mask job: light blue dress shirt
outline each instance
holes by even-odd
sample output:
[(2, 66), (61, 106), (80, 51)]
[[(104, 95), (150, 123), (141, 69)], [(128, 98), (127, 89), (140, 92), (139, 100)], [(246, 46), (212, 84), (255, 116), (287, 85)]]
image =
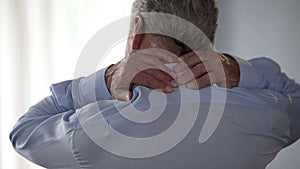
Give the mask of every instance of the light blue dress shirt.
[[(281, 72), (279, 65), (267, 58), (260, 58), (247, 61), (238, 58), (241, 74), (239, 87), (232, 89), (226, 89), (213, 86), (196, 91), (187, 89), (182, 85), (172, 93), (166, 95), (139, 85), (135, 87), (133, 99), (128, 102), (121, 102), (113, 100), (106, 86), (104, 76), (106, 69), (101, 70), (91, 76), (69, 81), (62, 82), (51, 86), (52, 95), (33, 106), (20, 118), (10, 135), (10, 139), (16, 151), (29, 160), (47, 168), (63, 169), (70, 168), (123, 169), (217, 169), (225, 168), (236, 169), (263, 169), (276, 155), (281, 149), (297, 140), (300, 135), (300, 116), (299, 112), (300, 100), (300, 86)], [(212, 135), (204, 142), (199, 142), (199, 136), (205, 125), (215, 125), (205, 123), (208, 119), (210, 110), (221, 106), (224, 110)], [(181, 118), (197, 116), (193, 118), (186, 118), (186, 123), (175, 123), (179, 118), (179, 114)], [(160, 139), (161, 133), (166, 133), (169, 132), (168, 137), (173, 139)], [(143, 142), (133, 142), (125, 138), (137, 138)], [(144, 141), (148, 138), (158, 138), (150, 142)], [(193, 106), (197, 110), (196, 114), (191, 113)], [(182, 107), (186, 107), (186, 111), (181, 114)], [(157, 152), (173, 144), (165, 151)], [(137, 118), (141, 123), (130, 121)], [(142, 118), (147, 116), (151, 121)], [(126, 139), (119, 139), (121, 135)], [(144, 155), (143, 159), (138, 157)]]

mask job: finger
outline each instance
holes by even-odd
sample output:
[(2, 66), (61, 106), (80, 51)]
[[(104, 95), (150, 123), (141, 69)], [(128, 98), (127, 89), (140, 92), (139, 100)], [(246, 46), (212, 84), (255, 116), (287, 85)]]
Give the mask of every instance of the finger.
[(195, 55), (201, 58), (201, 60), (206, 58), (207, 55), (208, 57), (208, 52), (206, 51), (193, 51), (189, 52), (180, 56), (180, 59), (187, 59), (185, 58), (192, 56), (190, 55)]
[[(158, 69), (163, 71), (170, 75), (175, 79), (178, 75), (170, 69), (165, 65), (165, 62), (174, 61), (178, 61), (178, 57), (174, 55), (170, 54), (170, 52), (163, 51), (158, 49), (154, 50), (153, 49), (151, 50), (144, 50), (138, 51), (134, 53), (127, 58), (127, 65), (129, 65), (129, 66), (128, 70), (132, 70), (131, 74), (135, 75), (142, 71), (146, 70), (147, 69)], [(150, 53), (148, 53), (152, 51), (154, 52)], [(166, 59), (163, 61), (161, 60)]]
[(194, 53), (195, 54), (189, 55), (180, 60), (178, 64), (174, 66), (174, 71), (177, 72), (177, 73), (182, 71), (189, 67), (192, 67), (200, 63), (202, 63), (202, 61), (200, 57)]
[(156, 79), (150, 75), (146, 73), (142, 72), (141, 72), (135, 76), (133, 80), (133, 83), (136, 84), (148, 87), (152, 89), (158, 89), (164, 92), (168, 93), (173, 92), (174, 89), (170, 86), (163, 82)]
[(147, 59), (146, 63), (143, 64), (145, 65), (139, 65), (141, 70), (143, 71), (147, 69), (157, 69), (162, 71), (166, 73), (172, 77), (174, 79), (178, 78), (177, 77), (177, 73), (173, 72), (173, 70), (172, 70), (166, 66), (166, 65), (157, 58), (153, 57), (155, 58)]
[(216, 80), (215, 79), (213, 75), (214, 74), (208, 73), (198, 78), (197, 79), (190, 82), (185, 86), (190, 89), (197, 90), (210, 86), (215, 83)]
[(145, 55), (143, 56), (154, 57), (158, 59), (165, 64), (170, 63), (177, 63), (178, 61), (178, 56), (177, 56), (174, 54), (168, 51), (160, 49), (154, 48), (156, 49), (151, 48), (153, 49), (145, 49), (141, 51), (141, 54)]
[(206, 69), (205, 65), (202, 63), (200, 63), (185, 73), (177, 79), (178, 83), (181, 84), (185, 84), (207, 73), (208, 71)]
[(179, 86), (178, 85), (176, 81), (176, 80), (166, 73), (158, 69), (148, 69), (144, 71), (146, 73), (158, 80), (170, 86), (175, 88)]
[(179, 60), (178, 56), (168, 51), (164, 50), (160, 50), (160, 53), (156, 55), (156, 53), (155, 56), (157, 56), (164, 64), (169, 63), (177, 63)]
[(183, 59), (195, 54), (195, 52), (193, 51), (186, 53), (180, 56), (180, 59)]
[(179, 63), (178, 63), (174, 66), (173, 70), (178, 73), (181, 72), (189, 67), (191, 67), (195, 65), (199, 62), (199, 59), (196, 58), (194, 54), (189, 54), (191, 55), (187, 55), (180, 59)]

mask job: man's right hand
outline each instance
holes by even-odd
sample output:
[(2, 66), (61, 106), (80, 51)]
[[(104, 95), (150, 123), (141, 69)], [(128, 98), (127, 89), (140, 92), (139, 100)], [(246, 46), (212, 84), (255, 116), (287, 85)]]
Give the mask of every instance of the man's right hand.
[(113, 98), (118, 100), (127, 101), (132, 98), (132, 86), (136, 84), (139, 85), (148, 87), (152, 89), (157, 89), (163, 92), (168, 93), (172, 92), (178, 86), (176, 81), (177, 75), (174, 71), (170, 69), (164, 64), (171, 63), (177, 63), (179, 57), (167, 51), (158, 49), (150, 48), (152, 49), (146, 49), (134, 51), (127, 56), (116, 64), (108, 68), (105, 75), (106, 83), (109, 90)]

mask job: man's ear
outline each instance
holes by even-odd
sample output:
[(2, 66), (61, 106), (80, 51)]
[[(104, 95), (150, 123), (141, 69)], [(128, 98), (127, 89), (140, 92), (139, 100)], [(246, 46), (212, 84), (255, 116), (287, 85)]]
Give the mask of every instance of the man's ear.
[(139, 49), (143, 40), (145, 35), (144, 28), (144, 20), (142, 16), (141, 15), (137, 15), (135, 18), (133, 26), (133, 33), (131, 38), (130, 36), (131, 46), (131, 50), (134, 50)]

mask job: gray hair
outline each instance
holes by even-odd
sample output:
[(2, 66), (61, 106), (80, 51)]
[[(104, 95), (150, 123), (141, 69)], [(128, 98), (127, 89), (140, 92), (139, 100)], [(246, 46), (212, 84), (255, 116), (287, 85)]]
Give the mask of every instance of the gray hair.
[[(166, 31), (171, 32), (174, 36), (172, 37), (178, 37), (177, 40), (200, 42), (195, 38), (200, 35), (195, 35), (195, 31), (194, 31), (181, 21), (169, 16), (175, 16), (181, 18), (194, 25), (196, 28), (201, 30), (206, 37), (207, 41), (213, 43), (217, 27), (218, 11), (215, 0), (135, 0), (132, 7), (132, 17), (131, 28), (134, 21), (135, 16), (140, 15), (144, 17), (146, 33), (149, 29), (154, 30), (158, 30), (163, 36)], [(163, 13), (168, 15), (147, 15), (147, 13)], [(205, 41), (203, 38), (201, 42)], [(194, 46), (199, 49), (199, 42), (198, 47)]]

